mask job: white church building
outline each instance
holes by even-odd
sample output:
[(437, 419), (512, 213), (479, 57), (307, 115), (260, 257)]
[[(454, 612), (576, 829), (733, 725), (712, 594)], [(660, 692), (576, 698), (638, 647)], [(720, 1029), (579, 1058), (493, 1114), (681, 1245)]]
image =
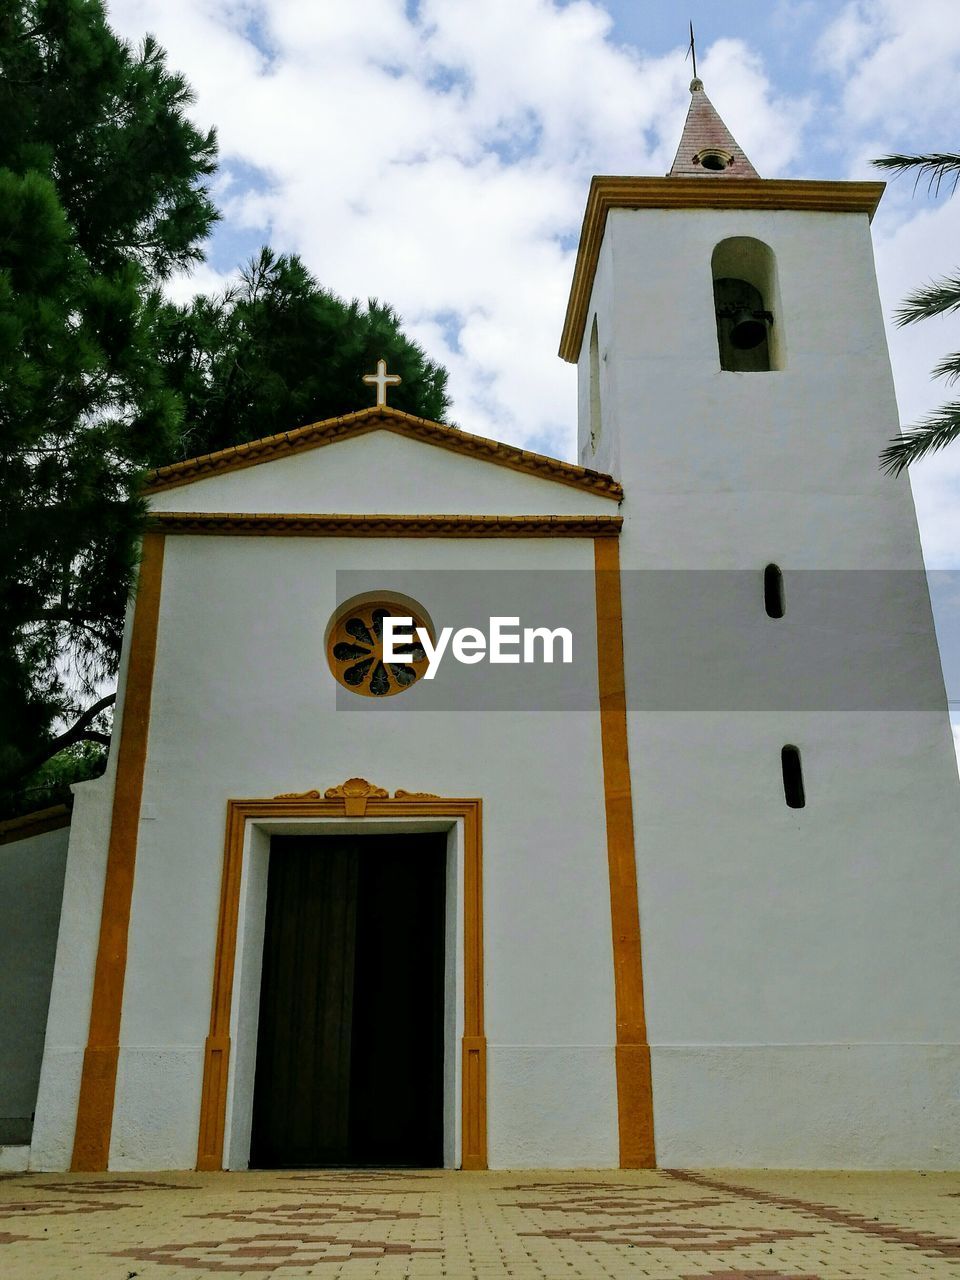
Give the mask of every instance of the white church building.
[[(70, 824), (6, 825), (0, 867), (60, 867), (63, 910), (47, 914), (44, 946), (8, 948), (7, 963), (31, 966), (35, 1021), (18, 1023), (24, 1052), (0, 1089), (8, 1168), (96, 1170), (399, 1165), (459, 1168), (717, 1166), (960, 1168), (960, 787), (910, 485), (880, 472), (877, 455), (899, 426), (869, 232), (882, 183), (761, 180), (694, 79), (684, 136), (669, 176), (592, 179), (559, 354), (578, 368), (578, 466), (394, 410), (381, 368), (373, 407), (157, 470), (149, 479), (150, 520), (124, 642), (113, 743), (105, 776), (77, 787)], [(491, 616), (536, 629), (528, 663), (490, 662)], [(393, 617), (423, 630), (404, 662), (384, 650)], [(427, 657), (448, 627), (483, 632), (452, 639), (434, 671)]]

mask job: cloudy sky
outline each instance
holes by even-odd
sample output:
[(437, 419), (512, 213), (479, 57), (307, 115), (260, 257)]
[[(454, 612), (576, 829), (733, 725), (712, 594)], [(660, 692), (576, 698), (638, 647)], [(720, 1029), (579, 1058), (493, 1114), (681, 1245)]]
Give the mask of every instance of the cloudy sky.
[[(216, 193), (224, 218), (210, 246), (208, 263), (180, 291), (216, 288), (262, 243), (301, 254), (322, 283), (349, 297), (379, 296), (399, 309), (408, 331), (450, 370), (454, 419), (465, 428), (573, 459), (575, 453), (575, 373), (556, 354), (587, 186), (592, 173), (663, 174), (673, 158), (689, 96), (690, 63), (684, 60), (688, 14), (697, 25), (700, 73), (712, 99), (764, 177), (853, 179), (877, 177), (869, 158), (888, 152), (960, 149), (956, 87), (960, 63), (960, 6), (953, 0), (689, 0), (477, 0), (109, 0), (114, 28), (132, 40), (153, 31), (196, 90), (195, 119), (219, 131), (221, 167)], [(873, 226), (881, 290), (887, 314), (908, 289), (960, 263), (960, 197), (932, 202), (905, 178), (891, 184)], [(912, 470), (928, 566), (960, 569), (960, 446)], [(902, 418), (908, 423), (943, 398), (945, 389), (929, 380), (929, 369), (943, 353), (960, 345), (959, 317), (889, 334)]]

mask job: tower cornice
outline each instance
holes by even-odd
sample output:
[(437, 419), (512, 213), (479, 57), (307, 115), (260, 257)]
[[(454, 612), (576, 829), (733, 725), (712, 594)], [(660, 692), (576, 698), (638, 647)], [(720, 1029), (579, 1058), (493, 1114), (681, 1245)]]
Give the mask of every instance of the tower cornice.
[(579, 357), (593, 284), (608, 212), (612, 209), (743, 209), (773, 211), (800, 211), (866, 214), (871, 221), (886, 185), (882, 182), (847, 182), (803, 180), (739, 179), (735, 182), (705, 181), (701, 178), (596, 176), (592, 180), (586, 206), (559, 352), (562, 359), (575, 364)]

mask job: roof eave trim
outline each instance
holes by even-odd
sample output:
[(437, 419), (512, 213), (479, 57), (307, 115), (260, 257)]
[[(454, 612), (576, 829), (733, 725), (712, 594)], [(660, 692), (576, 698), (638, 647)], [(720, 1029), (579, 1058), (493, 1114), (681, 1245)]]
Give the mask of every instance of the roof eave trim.
[(242, 536), (422, 538), (530, 538), (569, 537), (580, 538), (618, 537), (622, 526), (622, 516), (602, 515), (532, 515), (386, 514), (374, 515), (298, 513), (158, 512), (149, 517), (148, 527), (164, 534), (183, 535)]
[(0, 821), (0, 845), (5, 845), (64, 828), (71, 824), (71, 807), (65, 804), (58, 804), (9, 819)]
[(314, 423), (292, 431), (266, 437), (156, 469), (147, 474), (144, 493), (149, 496), (224, 473), (242, 469), (383, 429), (467, 456), (471, 456), (530, 475), (560, 483), (618, 501), (623, 497), (622, 485), (609, 475), (434, 422), (388, 407), (374, 406), (351, 414)]

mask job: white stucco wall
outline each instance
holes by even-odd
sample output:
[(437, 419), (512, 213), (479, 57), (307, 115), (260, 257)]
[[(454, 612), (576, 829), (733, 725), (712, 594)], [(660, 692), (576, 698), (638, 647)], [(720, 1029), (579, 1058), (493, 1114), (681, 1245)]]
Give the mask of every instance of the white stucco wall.
[[(843, 1167), (956, 1167), (960, 1162), (960, 943), (955, 910), (960, 888), (960, 794), (927, 595), (920, 577), (892, 576), (859, 617), (835, 619), (848, 638), (852, 683), (864, 649), (875, 709), (845, 709), (843, 678), (822, 701), (813, 692), (833, 619), (808, 615), (817, 578), (797, 579), (799, 570), (920, 570), (922, 561), (909, 484), (881, 474), (876, 457), (898, 424), (867, 223), (865, 216), (794, 212), (614, 210), (609, 218), (586, 329), (598, 313), (604, 429), (596, 455), (589, 448), (588, 344), (580, 359), (580, 461), (614, 473), (624, 484), (625, 649), (647, 1013), (652, 1052), (658, 1157), (666, 1165), (769, 1165)], [(643, 683), (654, 635), (670, 637), (669, 615), (643, 619), (641, 570), (750, 570), (756, 581), (730, 578), (726, 602), (683, 619), (695, 631), (699, 660), (733, 696), (728, 706), (652, 709)], [(781, 372), (740, 374), (719, 371), (710, 264), (713, 245), (731, 235), (752, 235), (776, 254), (782, 307), (774, 319), (787, 355)], [(754, 687), (774, 645), (799, 639), (810, 660), (785, 676), (783, 701)], [(784, 804), (779, 753), (786, 742), (801, 748), (808, 804), (799, 811)], [(769, 561), (781, 565), (787, 593), (787, 616), (769, 620), (762, 609), (762, 570)]]
[[(616, 1163), (612, 972), (598, 713), (394, 712), (375, 704), (362, 711), (339, 711), (321, 646), (338, 570), (379, 565), (392, 583), (403, 568), (590, 568), (591, 543), (174, 538), (168, 541), (144, 799), (131, 923), (111, 1164), (114, 1168), (185, 1168), (195, 1162), (203, 1041), (207, 1034), (226, 800), (233, 796), (264, 796), (331, 785), (357, 773), (384, 787), (483, 797), (486, 991), (490, 1066), (490, 1159), (495, 1165)], [(581, 1126), (585, 1094), (606, 1124)], [(435, 619), (444, 617), (444, 600), (439, 596), (421, 601)], [(527, 1106), (531, 1089), (554, 1101), (550, 1108)], [(590, 644), (590, 620), (584, 620), (584, 643)]]

